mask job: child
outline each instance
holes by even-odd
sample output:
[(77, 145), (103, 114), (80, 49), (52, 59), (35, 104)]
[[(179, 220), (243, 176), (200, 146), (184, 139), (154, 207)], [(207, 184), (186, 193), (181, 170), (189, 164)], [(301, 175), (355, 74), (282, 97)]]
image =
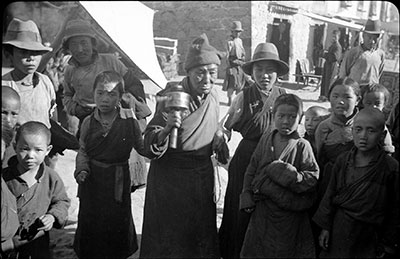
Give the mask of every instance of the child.
[[(20, 95), (21, 103), (21, 109), (18, 118), (18, 124), (22, 124), (28, 121), (38, 121), (43, 123), (49, 128), (51, 128), (50, 118), (51, 118), (55, 109), (56, 97), (53, 84), (47, 76), (36, 71), (42, 59), (43, 54), (47, 53), (53, 49), (42, 45), (40, 33), (37, 26), (32, 20), (24, 21), (14, 18), (7, 27), (7, 31), (2, 44), (3, 44), (5, 57), (10, 60), (14, 69), (2, 76), (2, 85), (6, 85), (14, 89)], [(57, 156), (53, 155), (51, 159), (47, 158), (46, 164), (54, 168)]]
[(44, 163), (44, 158), (50, 151), (52, 147), (50, 144), (51, 134), (49, 129), (42, 122), (31, 121), (25, 123), (18, 128), (15, 140), (14, 148), (16, 152), (17, 163), (4, 169), (2, 173), (5, 181), (10, 190), (17, 199), (18, 216), (20, 223), (18, 234), (21, 240), (34, 240), (18, 249), (18, 258), (50, 258), (49, 239), (49, 232), (53, 227), (62, 228), (66, 222), (68, 214), (68, 209), (70, 205), (70, 200), (67, 195), (62, 180), (56, 172), (48, 167)]
[(79, 258), (126, 258), (138, 250), (137, 239), (131, 212), (130, 183), (130, 177), (128, 160), (133, 146), (139, 154), (143, 154), (143, 140), (138, 122), (135, 117), (132, 109), (124, 109), (118, 106), (121, 100), (132, 103), (133, 99), (127, 100), (128, 95), (124, 94), (124, 81), (118, 73), (113, 71), (106, 71), (101, 73), (96, 77), (93, 88), (96, 107), (93, 113), (84, 119), (81, 126), (80, 145), (76, 160), (75, 178), (78, 184), (78, 196), (80, 200), (77, 229), (74, 242), (74, 248)]
[(52, 50), (51, 48), (44, 46), (41, 42), (41, 37), (38, 29), (36, 25), (32, 20), (24, 21), (14, 18), (10, 23), (3, 41), (5, 57), (11, 60), (14, 69), (2, 76), (2, 85), (9, 86), (17, 91), (21, 98), (21, 110), (17, 121), (21, 125), (26, 122), (31, 120), (43, 122), (49, 128), (51, 127), (50, 122), (50, 118), (53, 111), (56, 98), (53, 85), (47, 76), (36, 71), (42, 58), (42, 55)]
[(244, 177), (243, 189), (240, 198), (240, 209), (252, 214), (249, 223), (241, 252), (241, 258), (271, 258), (280, 257), (309, 258), (315, 256), (313, 240), (309, 218), (307, 211), (316, 199), (316, 187), (319, 171), (318, 166), (309, 142), (300, 137), (297, 130), (302, 117), (302, 101), (294, 94), (283, 94), (276, 99), (272, 110), (275, 129), (270, 133), (263, 135), (252, 157)]
[[(0, 258), (8, 258), (7, 255), (15, 246), (13, 240), (14, 235), (16, 234), (19, 226), (19, 222), (17, 213), (17, 209), (16, 198), (10, 191), (2, 176), (1, 178), (1, 251)], [(1, 160), (3, 161), (5, 151), (7, 146), (9, 146), (13, 138), (14, 132), (8, 121), (4, 118), (2, 118), (2, 126), (1, 133), (2, 131), (1, 150)]]
[(319, 239), (319, 243), (322, 248), (321, 258), (384, 258), (384, 253), (393, 253), (396, 245), (396, 229), (399, 225), (399, 178), (398, 163), (395, 159), (388, 155), (378, 146), (385, 134), (385, 119), (383, 113), (374, 108), (364, 108), (355, 117), (352, 131), (355, 147), (339, 156), (333, 167), (334, 174), (332, 176), (322, 201), (313, 219), (322, 229)]
[(3, 122), (7, 124), (13, 129), (16, 127), (19, 113), (20, 113), (21, 106), (21, 102), (19, 94), (13, 88), (6, 86), (2, 85), (2, 118)]
[(353, 138), (351, 133), (354, 117), (358, 112), (357, 105), (360, 100), (360, 89), (358, 83), (352, 79), (347, 77), (338, 79), (335, 81), (330, 89), (329, 97), (332, 112), (329, 118), (320, 123), (315, 133), (315, 143), (318, 163), (321, 167), (318, 190), (318, 201), (322, 198), (324, 192), (329, 181), (330, 174), (330, 170), (338, 155), (353, 148)]
[(264, 131), (269, 131), (273, 127), (271, 110), (274, 102), (279, 95), (286, 93), (285, 89), (278, 86), (278, 78), (286, 75), (289, 71), (289, 66), (279, 58), (278, 50), (274, 44), (264, 42), (257, 45), (253, 55), (253, 59), (245, 63), (242, 67), (245, 73), (254, 79), (254, 83), (250, 86), (243, 89), (234, 99), (227, 113), (223, 118), (220, 123), (229, 140), (233, 130), (240, 133), (242, 138), (236, 149), (234, 154), (229, 163), (228, 172), (229, 177), (225, 195), (223, 215), (219, 233), (221, 256), (224, 258), (239, 258), (245, 234), (250, 218), (249, 214), (239, 210), (239, 198), (243, 184), (243, 178), (247, 167), (250, 162), (251, 157)]
[(369, 84), (371, 85), (366, 85), (361, 88), (362, 90), (362, 108), (371, 107), (377, 108), (378, 109), (383, 112), (383, 111), (385, 107), (388, 103), (390, 98), (390, 94), (388, 90), (383, 85), (379, 84)]
[[(362, 107), (366, 108), (367, 107), (372, 107), (376, 108), (382, 112), (383, 112), (388, 102), (390, 97), (390, 93), (383, 85), (379, 84), (371, 84), (365, 85), (362, 89)], [(392, 140), (389, 130), (385, 127), (386, 135), (382, 144), (383, 149), (388, 153), (391, 154), (395, 152), (395, 148), (392, 144)]]
[(319, 106), (310, 106), (305, 113), (305, 122), (304, 124), (306, 132), (305, 131), (304, 139), (308, 140), (310, 143), (313, 149), (314, 154), (316, 157), (315, 138), (315, 132), (318, 125), (330, 115), (330, 111), (327, 109), (323, 107)]
[[(18, 118), (20, 112), (21, 106), (20, 96), (15, 90), (10, 87), (6, 86), (2, 86), (2, 125), (6, 125), (12, 129), (13, 131), (16, 130)], [(15, 152), (11, 144), (7, 146), (2, 152), (2, 168), (7, 167), (7, 163), (10, 157), (14, 156)]]

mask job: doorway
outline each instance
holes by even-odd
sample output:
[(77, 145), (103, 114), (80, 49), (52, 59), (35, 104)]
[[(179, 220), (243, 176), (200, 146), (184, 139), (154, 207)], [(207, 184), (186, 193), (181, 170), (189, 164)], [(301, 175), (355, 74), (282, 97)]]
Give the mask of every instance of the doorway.
[[(291, 24), (287, 21), (289, 20), (285, 19), (274, 18), (273, 25), (272, 29), (271, 42), (272, 43), (277, 47), (280, 59), (288, 64), (289, 64), (289, 56), (290, 34), (290, 30)], [(284, 76), (288, 77), (288, 75)]]

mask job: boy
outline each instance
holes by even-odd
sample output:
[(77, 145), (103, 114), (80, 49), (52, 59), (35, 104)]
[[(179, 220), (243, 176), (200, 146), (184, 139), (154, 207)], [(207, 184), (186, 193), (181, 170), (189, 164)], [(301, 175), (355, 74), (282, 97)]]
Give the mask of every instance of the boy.
[(316, 157), (315, 136), (315, 131), (319, 124), (324, 120), (329, 117), (330, 113), (329, 110), (323, 107), (319, 106), (310, 106), (305, 113), (305, 121), (304, 126), (306, 131), (304, 137), (305, 139), (309, 141), (313, 149), (314, 154)]
[(66, 222), (70, 200), (67, 195), (62, 181), (58, 174), (44, 164), (44, 158), (50, 151), (52, 147), (50, 144), (51, 135), (50, 131), (43, 123), (35, 121), (31, 121), (24, 124), (18, 128), (15, 140), (14, 148), (16, 152), (17, 162), (11, 166), (4, 169), (2, 173), (8, 187), (17, 199), (17, 207), (20, 226), (17, 234), (20, 236), (20, 240), (34, 240), (18, 249), (19, 258), (50, 258), (49, 241), (49, 231), (52, 227), (61, 228)]
[[(333, 167), (333, 173), (325, 194), (313, 219), (322, 229), (319, 239), (319, 244), (323, 250), (319, 257), (342, 258), (382, 258), (380, 253), (394, 252), (396, 245), (396, 228), (399, 224), (399, 181), (398, 162), (382, 150), (379, 145), (385, 134), (385, 119), (382, 112), (374, 108), (364, 108), (355, 116), (352, 132), (355, 147), (338, 157)], [(378, 252), (380, 247), (384, 250)]]
[[(364, 108), (371, 107), (376, 108), (385, 114), (385, 108), (390, 98), (390, 94), (386, 87), (380, 84), (374, 84), (364, 85), (361, 90), (362, 94), (362, 107), (360, 108)], [(385, 126), (386, 135), (382, 144), (384, 150), (390, 154), (395, 152), (395, 149), (392, 143), (392, 138), (389, 131)]]
[[(19, 94), (12, 88), (7, 86), (2, 86), (2, 124), (3, 126), (7, 125), (9, 127), (14, 131), (16, 129), (17, 125), (18, 116), (20, 112), (21, 106), (21, 102)], [(7, 167), (7, 162), (11, 156), (16, 155), (12, 145), (7, 145), (4, 150), (2, 148), (2, 168)], [(11, 143), (12, 139), (10, 142)]]
[[(52, 48), (44, 46), (41, 41), (41, 36), (37, 26), (32, 20), (24, 21), (14, 18), (8, 26), (2, 43), (4, 51), (4, 56), (11, 61), (13, 68), (14, 69), (2, 76), (2, 85), (6, 85), (14, 89), (20, 95), (21, 105), (21, 109), (18, 118), (17, 123), (21, 125), (28, 121), (39, 121), (45, 124), (48, 128), (52, 127), (50, 119), (52, 117), (55, 110), (56, 97), (53, 85), (48, 76), (40, 73), (37, 70), (44, 54), (52, 51)], [(51, 154), (51, 158), (47, 160), (47, 164), (54, 168), (57, 158), (57, 154)], [(3, 163), (7, 163), (6, 159)]]
[(361, 104), (362, 102), (362, 107), (360, 108), (372, 107), (376, 108), (381, 111), (383, 112), (385, 107), (388, 103), (390, 98), (390, 94), (386, 87), (380, 84), (371, 84), (367, 85), (363, 85), (361, 89), (362, 99)]
[(24, 21), (14, 18), (9, 25), (3, 43), (5, 57), (11, 60), (14, 69), (2, 76), (2, 85), (6, 85), (16, 90), (21, 98), (21, 110), (18, 119), (18, 123), (21, 124), (33, 120), (43, 122), (49, 129), (51, 126), (49, 121), (55, 107), (55, 100), (56, 98), (53, 85), (47, 76), (37, 72), (38, 67), (42, 58), (42, 55), (52, 50), (51, 48), (44, 46), (41, 42), (41, 37), (38, 29), (36, 25), (32, 20)]
[(21, 102), (19, 94), (12, 88), (7, 86), (2, 85), (2, 120), (7, 124), (13, 129), (16, 127), (19, 113), (20, 113), (21, 106)]
[(315, 252), (313, 238), (308, 214), (308, 210), (316, 199), (316, 186), (319, 173), (319, 168), (309, 143), (298, 135), (298, 126), (302, 117), (303, 109), (301, 99), (292, 94), (283, 94), (276, 99), (272, 111), (275, 128), (272, 132), (263, 135), (254, 153), (244, 176), (243, 189), (240, 199), (240, 208), (251, 215), (240, 256), (244, 258), (307, 258), (314, 257)]

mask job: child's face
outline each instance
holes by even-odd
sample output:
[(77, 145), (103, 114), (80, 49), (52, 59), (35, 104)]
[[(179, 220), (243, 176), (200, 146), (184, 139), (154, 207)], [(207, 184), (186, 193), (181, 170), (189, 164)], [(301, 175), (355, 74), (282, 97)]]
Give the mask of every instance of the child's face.
[(121, 97), (115, 83), (106, 83), (104, 84), (98, 84), (95, 90), (95, 94), (94, 98), (95, 100), (96, 106), (100, 111), (102, 113), (109, 113), (115, 110), (118, 105), (119, 102)]
[(357, 148), (361, 151), (368, 151), (376, 148), (379, 142), (384, 139), (384, 131), (378, 127), (374, 117), (372, 117), (364, 114), (357, 117), (354, 122), (352, 131), (354, 143)]
[(254, 79), (257, 85), (263, 90), (268, 90), (272, 89), (272, 88), (275, 83), (277, 79), (277, 73), (278, 69), (275, 63), (276, 62), (270, 61), (265, 60), (263, 61), (258, 61), (253, 64), (252, 72), (253, 76)]
[(53, 146), (47, 144), (48, 142), (47, 136), (42, 134), (22, 133), (19, 138), (16, 144), (15, 149), (19, 163), (25, 171), (32, 170), (38, 168), (44, 161), (46, 154), (47, 156)]
[(365, 94), (364, 94), (362, 102), (364, 108), (369, 107), (371, 107), (379, 109), (381, 111), (382, 111), (385, 105), (385, 97), (383, 93), (381, 92), (370, 92)]
[(2, 99), (2, 120), (7, 122), (10, 126), (12, 128), (14, 128), (17, 122), (19, 113), (20, 111), (20, 101), (14, 98), (7, 98), (7, 96), (3, 96)]
[(300, 122), (301, 118), (298, 112), (298, 108), (293, 105), (286, 104), (282, 104), (278, 106), (274, 116), (274, 120), (275, 126), (279, 133), (282, 135), (288, 136), (292, 133), (297, 130), (299, 122)]
[(80, 65), (85, 65), (90, 64), (92, 60), (93, 50), (93, 46), (91, 38), (87, 36), (73, 36), (75, 37), (71, 37), (68, 41), (68, 47), (72, 55), (77, 61)]
[(352, 115), (355, 108), (358, 103), (359, 99), (355, 93), (352, 87), (343, 85), (336, 85), (332, 90), (330, 97), (331, 108), (334, 114), (338, 116), (343, 116), (348, 117)]
[(305, 124), (304, 124), (306, 131), (308, 134), (309, 135), (314, 135), (317, 127), (320, 123), (322, 121), (323, 117), (318, 115), (318, 114), (307, 112), (305, 114)]
[(21, 49), (14, 47), (13, 48), (13, 54), (11, 58), (14, 68), (15, 69), (23, 73), (24, 74), (33, 74), (37, 69), (41, 61), (43, 52), (39, 51), (36, 51)]

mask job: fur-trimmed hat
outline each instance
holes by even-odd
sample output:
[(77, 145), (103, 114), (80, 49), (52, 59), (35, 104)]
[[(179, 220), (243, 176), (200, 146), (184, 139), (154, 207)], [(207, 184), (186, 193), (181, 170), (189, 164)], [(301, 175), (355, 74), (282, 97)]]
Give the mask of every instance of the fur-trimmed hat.
[(9, 25), (8, 24), (7, 30), (2, 43), (4, 45), (11, 45), (21, 49), (36, 51), (42, 51), (47, 52), (52, 51), (52, 47), (47, 47), (42, 43), (42, 39), (38, 28), (35, 22), (31, 21), (33, 20), (24, 21), (17, 18), (13, 18)]
[(74, 20), (68, 21), (68, 22), (65, 28), (65, 34), (63, 38), (63, 47), (66, 48), (67, 41), (72, 37), (77, 36), (87, 36), (92, 38), (97, 41), (96, 36), (96, 35), (89, 22), (85, 21), (86, 20), (76, 19), (78, 20)]
[(221, 54), (214, 47), (210, 45), (207, 37), (205, 33), (204, 33), (194, 40), (189, 48), (188, 52), (186, 56), (185, 65), (185, 70), (188, 72), (192, 68), (203, 65), (213, 64), (220, 65), (221, 63)]
[(242, 67), (244, 72), (250, 75), (252, 74), (252, 68), (254, 63), (260, 61), (266, 60), (270, 61), (274, 61), (277, 65), (278, 70), (276, 71), (278, 75), (278, 76), (282, 76), (288, 73), (289, 71), (289, 67), (287, 63), (281, 60), (280, 60), (278, 51), (276, 47), (273, 43), (259, 43), (254, 52), (252, 60), (245, 63)]

